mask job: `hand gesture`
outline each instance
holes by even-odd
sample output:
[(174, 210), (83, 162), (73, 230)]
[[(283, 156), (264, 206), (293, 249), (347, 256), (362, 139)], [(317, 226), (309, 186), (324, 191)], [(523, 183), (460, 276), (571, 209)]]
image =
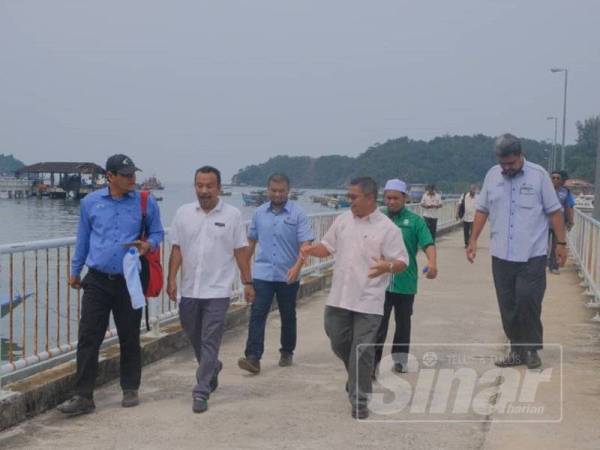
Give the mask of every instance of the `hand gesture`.
[(288, 284), (291, 284), (297, 281), (300, 274), (301, 268), (301, 264), (296, 263), (293, 267), (288, 270), (287, 275), (287, 280)]
[(476, 255), (477, 246), (476, 242), (472, 241), (468, 244), (466, 251), (466, 256), (469, 262), (472, 263), (475, 261)]
[(557, 245), (556, 248), (556, 258), (558, 262), (560, 267), (562, 267), (565, 265), (567, 258), (567, 247), (564, 245)]
[(250, 304), (254, 302), (255, 298), (255, 291), (253, 285), (249, 284), (244, 286), (244, 297), (246, 301), (246, 302)]
[(175, 280), (169, 280), (167, 284), (167, 293), (170, 300), (176, 302), (177, 300), (177, 284)]
[(434, 279), (436, 278), (438, 273), (437, 268), (435, 265), (430, 265), (428, 264), (425, 268), (424, 272), (426, 273), (426, 278), (429, 279)]
[(390, 262), (383, 259), (372, 258), (374, 262), (374, 265), (370, 267), (368, 277), (371, 279), (376, 278), (386, 273), (390, 273)]
[(80, 289), (81, 287), (81, 283), (80, 276), (70, 276), (68, 280), (68, 284), (71, 288), (76, 289)]

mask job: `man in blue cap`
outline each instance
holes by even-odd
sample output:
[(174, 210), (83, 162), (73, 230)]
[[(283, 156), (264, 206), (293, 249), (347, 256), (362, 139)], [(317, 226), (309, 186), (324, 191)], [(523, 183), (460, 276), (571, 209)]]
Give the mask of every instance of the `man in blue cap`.
[(384, 199), (386, 206), (384, 213), (401, 229), (404, 242), (409, 258), (409, 264), (406, 270), (392, 275), (390, 282), (385, 294), (384, 314), (377, 335), (373, 376), (374, 378), (383, 353), (383, 345), (386, 339), (391, 313), (394, 309), (396, 327), (393, 339), (392, 354), (394, 363), (393, 370), (399, 373), (406, 372), (407, 358), (409, 351), (411, 328), (411, 317), (413, 310), (414, 297), (417, 291), (418, 270), (416, 258), (419, 247), (425, 252), (428, 260), (426, 275), (427, 279), (434, 279), (437, 275), (436, 251), (433, 239), (426, 222), (422, 217), (412, 212), (405, 207), (407, 196), (407, 188), (405, 183), (398, 179), (392, 179), (387, 182), (384, 189)]

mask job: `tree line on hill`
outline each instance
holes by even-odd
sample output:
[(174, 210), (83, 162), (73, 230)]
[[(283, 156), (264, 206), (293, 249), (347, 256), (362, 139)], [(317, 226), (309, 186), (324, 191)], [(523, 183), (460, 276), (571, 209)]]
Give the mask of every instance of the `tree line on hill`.
[[(429, 141), (418, 140), (402, 137), (375, 144), (356, 157), (331, 155), (314, 158), (306, 156), (276, 156), (261, 164), (251, 165), (239, 170), (232, 180), (233, 184), (262, 186), (270, 174), (280, 172), (287, 173), (294, 187), (315, 188), (343, 188), (355, 176), (371, 176), (381, 183), (388, 179), (398, 177), (410, 183), (435, 183), (441, 190), (460, 192), (471, 183), (481, 183), (486, 171), (496, 163), (493, 151), (494, 137), (478, 134), (473, 136), (447, 136), (437, 137)], [(600, 115), (576, 123), (577, 133), (576, 143), (566, 148), (566, 166), (571, 177), (580, 178), (593, 182), (600, 121)], [(527, 159), (547, 167), (552, 143), (523, 138), (522, 142)]]
[(12, 175), (15, 171), (24, 166), (24, 163), (17, 159), (12, 155), (0, 154), (0, 174)]

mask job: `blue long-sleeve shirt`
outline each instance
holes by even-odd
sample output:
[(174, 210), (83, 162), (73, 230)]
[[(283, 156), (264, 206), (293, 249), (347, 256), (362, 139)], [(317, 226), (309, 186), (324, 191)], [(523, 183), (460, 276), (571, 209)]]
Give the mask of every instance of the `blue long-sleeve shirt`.
[[(141, 198), (139, 192), (131, 192), (118, 199), (112, 198), (108, 188), (104, 188), (87, 195), (80, 203), (80, 220), (78, 226), (76, 247), (71, 266), (71, 276), (79, 276), (84, 266), (109, 274), (123, 274), (123, 258), (127, 250), (121, 244), (139, 239), (142, 226)], [(161, 223), (159, 209), (155, 199), (149, 195), (147, 207), (145, 226), (149, 243), (155, 249), (163, 239), (164, 231)]]

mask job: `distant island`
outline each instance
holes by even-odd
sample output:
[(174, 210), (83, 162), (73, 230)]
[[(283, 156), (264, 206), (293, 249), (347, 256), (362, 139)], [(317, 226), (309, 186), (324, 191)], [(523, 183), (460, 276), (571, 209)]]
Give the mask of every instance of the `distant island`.
[(0, 154), (0, 174), (10, 175), (14, 174), (15, 171), (24, 166), (23, 162), (17, 159), (12, 155)]
[[(479, 134), (472, 136), (444, 136), (425, 141), (402, 137), (375, 144), (356, 157), (332, 155), (313, 158), (306, 156), (276, 156), (261, 164), (251, 165), (240, 170), (232, 178), (232, 184), (262, 186), (270, 174), (282, 171), (290, 176), (292, 186), (307, 188), (342, 188), (354, 177), (363, 175), (372, 176), (380, 183), (391, 178), (399, 177), (410, 183), (434, 183), (444, 190), (461, 191), (471, 183), (480, 183), (488, 169), (496, 163), (493, 153), (494, 137)], [(578, 138), (576, 144), (567, 147), (567, 166), (570, 176), (593, 182), (594, 177), (596, 148), (598, 141), (599, 116), (577, 123)], [(527, 159), (546, 167), (552, 143), (523, 138), (522, 140)]]

